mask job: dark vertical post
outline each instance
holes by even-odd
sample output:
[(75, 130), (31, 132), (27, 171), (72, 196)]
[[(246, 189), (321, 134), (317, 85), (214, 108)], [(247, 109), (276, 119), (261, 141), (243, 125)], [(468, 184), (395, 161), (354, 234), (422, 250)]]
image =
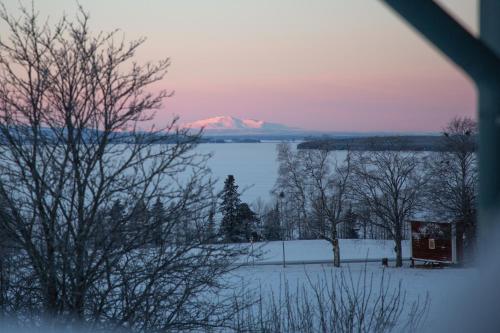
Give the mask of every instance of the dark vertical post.
[(285, 250), (285, 242), (283, 239), (282, 243), (282, 247), (283, 261), (283, 266), (285, 269), (286, 265)]
[[(499, 219), (499, 213), (498, 208), (500, 204), (500, 85), (498, 81), (500, 77), (496, 80), (492, 82), (487, 81), (478, 83), (479, 95), (479, 134), (480, 138), (479, 145), (480, 184), (479, 203), (479, 235), (481, 240), (485, 240), (491, 233), (491, 223)], [(479, 9), (480, 19), (480, 39), (498, 56), (500, 56), (500, 1), (496, 0), (481, 0)]]
[(286, 267), (285, 252), (285, 238), (286, 240), (285, 233), (287, 232), (287, 228), (285, 228), (285, 222), (283, 218), (283, 200), (285, 196), (284, 192), (283, 191), (279, 193), (280, 213), (280, 225), (282, 236), (281, 234), (282, 240), (282, 249), (283, 261), (283, 265), (284, 269)]
[(499, 219), (500, 195), (500, 49), (500, 0), (480, 0), (480, 39), (473, 36), (442, 8), (432, 0), (380, 0), (386, 3), (406, 20), (458, 66), (468, 74), (475, 83), (478, 90), (479, 138), (479, 167), (480, 173), (479, 206), (479, 236), (481, 242), (488, 239), (491, 234), (493, 222)]

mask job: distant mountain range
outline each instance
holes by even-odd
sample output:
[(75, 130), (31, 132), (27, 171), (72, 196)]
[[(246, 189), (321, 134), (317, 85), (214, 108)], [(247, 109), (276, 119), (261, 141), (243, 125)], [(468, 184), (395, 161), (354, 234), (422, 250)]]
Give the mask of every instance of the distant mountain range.
[(183, 126), (192, 129), (204, 129), (205, 133), (210, 134), (255, 134), (286, 133), (299, 131), (299, 129), (290, 127), (282, 124), (268, 122), (260, 120), (250, 119), (241, 119), (230, 116), (215, 116), (217, 117), (208, 118), (188, 123)]
[(232, 139), (243, 137), (247, 139), (264, 140), (301, 140), (308, 141), (312, 139), (346, 138), (361, 137), (384, 136), (435, 136), (441, 134), (430, 132), (350, 132), (311, 130), (292, 127), (282, 124), (253, 119), (242, 119), (231, 116), (217, 116), (183, 124), (182, 127), (191, 129), (197, 131), (203, 128), (204, 137), (215, 137), (215, 140)]

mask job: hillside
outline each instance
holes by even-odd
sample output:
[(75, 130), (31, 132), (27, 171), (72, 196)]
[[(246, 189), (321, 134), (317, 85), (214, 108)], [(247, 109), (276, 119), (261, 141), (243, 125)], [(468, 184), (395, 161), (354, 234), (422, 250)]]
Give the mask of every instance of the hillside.
[(303, 142), (298, 145), (298, 149), (318, 149), (335, 150), (376, 151), (385, 151), (389, 150), (406, 151), (445, 151), (445, 137), (441, 136), (423, 135), (412, 135), (410, 136), (383, 136), (361, 137), (339, 138), (335, 138), (315, 139)]

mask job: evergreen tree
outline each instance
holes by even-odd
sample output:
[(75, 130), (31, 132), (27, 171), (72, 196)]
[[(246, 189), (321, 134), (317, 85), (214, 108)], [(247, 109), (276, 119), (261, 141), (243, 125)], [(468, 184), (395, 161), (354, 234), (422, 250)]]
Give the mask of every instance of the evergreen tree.
[(239, 218), (238, 214), (241, 201), (240, 199), (240, 195), (238, 192), (238, 187), (235, 182), (235, 179), (233, 175), (228, 175), (224, 183), (224, 186), (221, 197), (222, 201), (220, 207), (220, 211), (222, 214), (221, 229), (221, 233), (228, 242), (235, 242), (239, 241), (240, 226), (238, 226)]
[(215, 228), (215, 224), (216, 206), (217, 206), (216, 202), (214, 202), (210, 209), (208, 217), (208, 220), (206, 234), (206, 239), (211, 243), (217, 242), (217, 236)]
[(126, 232), (127, 234), (126, 239), (129, 241), (145, 244), (151, 241), (148, 237), (150, 233), (149, 234), (149, 229), (150, 213), (148, 208), (145, 202), (141, 199), (137, 201), (130, 214), (129, 221)]
[(240, 241), (246, 241), (244, 242), (252, 241), (256, 241), (260, 240), (260, 233), (258, 229), (259, 220), (255, 212), (254, 213), (247, 203), (241, 203), (238, 207), (238, 215), (237, 224), (238, 230), (237, 235), (240, 239)]
[(164, 226), (166, 222), (167, 217), (166, 216), (166, 212), (163, 203), (158, 197), (151, 210), (151, 225), (150, 230), (152, 233), (151, 240), (157, 245), (161, 245), (165, 240), (164, 230)]
[(347, 238), (348, 239), (358, 239), (359, 237), (358, 233), (357, 220), (357, 216), (352, 209), (350, 206), (348, 210), (345, 214), (343, 218), (343, 237)]
[[(125, 231), (122, 223), (116, 223), (116, 221), (122, 221), (124, 218), (124, 214), (125, 206), (120, 202), (122, 201), (118, 199), (113, 202), (113, 204), (109, 210), (106, 219), (102, 229), (105, 231), (100, 234), (102, 235), (111, 234), (113, 242), (116, 246), (121, 246), (125, 235)], [(108, 230), (112, 227), (109, 226), (118, 226), (118, 229)]]
[(270, 241), (279, 240), (281, 239), (280, 216), (279, 205), (277, 201), (275, 207), (268, 212), (264, 217), (263, 234), (264, 239)]

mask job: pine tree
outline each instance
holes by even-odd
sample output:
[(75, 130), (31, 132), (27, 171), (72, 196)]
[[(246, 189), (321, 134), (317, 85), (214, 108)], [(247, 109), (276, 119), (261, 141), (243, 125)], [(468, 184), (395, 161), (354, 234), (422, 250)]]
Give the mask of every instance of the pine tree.
[(357, 239), (359, 238), (357, 225), (357, 216), (352, 209), (350, 206), (348, 210), (345, 214), (343, 218), (343, 225), (344, 233), (343, 237), (347, 238), (348, 239)]
[[(107, 214), (105, 224), (102, 229), (105, 230), (101, 235), (105, 235), (110, 233), (114, 243), (117, 247), (121, 246), (124, 239), (125, 234), (125, 230), (123, 228), (123, 224), (119, 223), (116, 223), (116, 221), (120, 221), (124, 219), (124, 212), (125, 208), (119, 199), (114, 201), (112, 205)], [(109, 230), (111, 225), (117, 226), (121, 227), (119, 229)]]
[(248, 242), (249, 241), (258, 241), (260, 238), (260, 233), (258, 229), (258, 218), (255, 212), (254, 213), (247, 203), (241, 203), (238, 207), (238, 211), (237, 228), (238, 226), (237, 235), (241, 242), (242, 241)]
[(269, 241), (280, 240), (281, 238), (280, 216), (279, 205), (277, 201), (275, 207), (268, 212), (264, 217), (263, 235), (264, 239)]
[(238, 192), (238, 187), (235, 182), (235, 179), (233, 175), (228, 175), (224, 183), (224, 186), (221, 197), (222, 201), (220, 207), (220, 211), (222, 214), (221, 229), (221, 233), (228, 242), (235, 242), (239, 241), (238, 210), (238, 208), (241, 202), (240, 198), (240, 194)]
[(215, 219), (217, 202), (214, 202), (211, 207), (209, 211), (207, 227), (206, 234), (206, 238), (209, 243), (213, 243), (217, 242), (217, 236), (215, 228)]
[(148, 237), (149, 235), (149, 227), (150, 213), (148, 208), (143, 199), (138, 200), (130, 213), (130, 222), (127, 227), (127, 235), (126, 240), (134, 242), (144, 244), (151, 241)]
[(151, 226), (150, 230), (152, 234), (151, 240), (158, 246), (162, 244), (165, 240), (164, 230), (164, 226), (166, 223), (166, 212), (163, 203), (158, 197), (151, 210)]

